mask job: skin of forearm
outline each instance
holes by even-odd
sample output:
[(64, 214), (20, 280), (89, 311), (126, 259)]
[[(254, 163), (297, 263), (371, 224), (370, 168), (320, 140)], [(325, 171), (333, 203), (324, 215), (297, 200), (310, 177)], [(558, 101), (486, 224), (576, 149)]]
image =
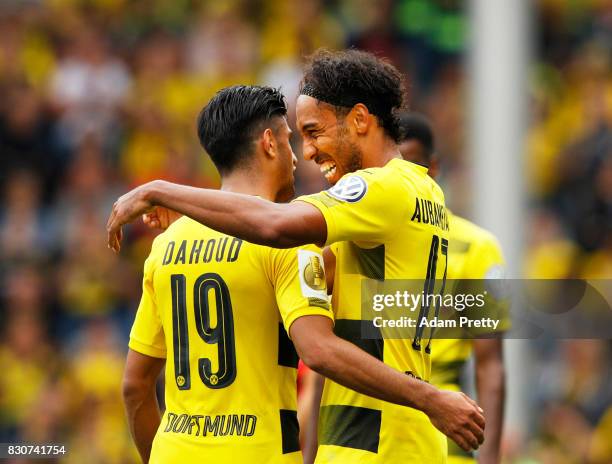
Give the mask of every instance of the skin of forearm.
[(478, 400), (485, 413), (487, 424), (485, 431), (485, 440), (479, 451), (479, 458), (478, 460), (480, 464), (495, 464), (499, 463), (500, 450), (499, 448), (502, 430), (504, 401), (505, 397), (505, 374), (502, 361), (492, 360), (481, 366), (477, 369), (477, 390)]
[(154, 387), (147, 389), (146, 393), (139, 394), (125, 395), (124, 399), (130, 431), (143, 462), (148, 464), (153, 440), (161, 421), (161, 417)]
[(366, 395), (389, 402), (406, 406), (423, 411), (437, 393), (437, 389), (429, 384), (406, 375), (389, 367), (345, 340), (334, 336), (322, 346), (314, 361), (305, 360), (306, 364), (320, 374), (346, 387)]
[(313, 464), (316, 457), (318, 445), (318, 422), (320, 405), (324, 384), (324, 378), (315, 372), (309, 373), (313, 377), (312, 381), (311, 390), (307, 392), (310, 396), (309, 403), (310, 408), (308, 412), (308, 419), (305, 424), (303, 445), (302, 450), (304, 464)]
[(196, 221), (220, 232), (258, 244), (280, 248), (288, 248), (311, 243), (323, 243), (325, 238), (312, 233), (305, 223), (297, 218), (289, 221), (289, 216), (295, 206), (284, 204), (278, 204), (252, 196), (228, 192), (184, 186), (161, 181), (151, 182), (143, 194), (146, 200), (157, 206), (162, 206), (188, 216)]

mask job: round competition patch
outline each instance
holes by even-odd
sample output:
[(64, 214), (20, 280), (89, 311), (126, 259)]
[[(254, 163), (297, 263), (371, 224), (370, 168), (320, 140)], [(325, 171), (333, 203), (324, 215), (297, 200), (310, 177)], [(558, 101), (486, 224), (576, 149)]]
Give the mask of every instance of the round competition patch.
[(363, 178), (357, 175), (347, 177), (343, 178), (331, 188), (327, 190), (330, 195), (339, 200), (349, 202), (356, 202), (362, 199), (367, 191), (367, 183)]

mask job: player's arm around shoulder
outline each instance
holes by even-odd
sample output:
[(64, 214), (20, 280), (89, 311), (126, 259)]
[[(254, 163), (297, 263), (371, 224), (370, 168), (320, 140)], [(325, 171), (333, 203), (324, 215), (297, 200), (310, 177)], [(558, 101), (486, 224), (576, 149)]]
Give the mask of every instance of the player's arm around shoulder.
[(327, 230), (327, 245), (342, 241), (350, 241), (376, 244), (387, 240), (397, 232), (397, 225), (403, 221), (408, 213), (408, 202), (406, 198), (410, 194), (399, 178), (392, 170), (377, 168), (358, 171), (344, 176), (333, 186), (328, 190), (315, 194), (302, 196), (296, 199), (293, 203), (307, 203), (317, 208), (324, 217)]
[(190, 218), (215, 230), (253, 243), (280, 248), (289, 248), (310, 243), (321, 244), (325, 242), (327, 232), (324, 219), (315, 207), (298, 203), (279, 204), (249, 195), (217, 190), (198, 188), (157, 180), (143, 185), (125, 194), (115, 202), (107, 223), (108, 246), (116, 252), (120, 251), (120, 243), (122, 239), (122, 226), (150, 212), (156, 207), (163, 207)]

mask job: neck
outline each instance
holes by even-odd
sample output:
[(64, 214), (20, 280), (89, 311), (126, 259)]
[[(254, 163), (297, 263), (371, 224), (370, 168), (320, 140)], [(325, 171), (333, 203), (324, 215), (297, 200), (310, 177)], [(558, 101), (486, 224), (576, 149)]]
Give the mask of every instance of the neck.
[(401, 158), (398, 146), (393, 139), (389, 137), (382, 131), (373, 136), (365, 145), (363, 151), (363, 168), (383, 167), (390, 161), (395, 158)]
[(271, 185), (253, 172), (237, 171), (222, 177), (222, 181), (221, 190), (236, 193), (258, 196), (266, 200), (275, 201), (277, 192)]

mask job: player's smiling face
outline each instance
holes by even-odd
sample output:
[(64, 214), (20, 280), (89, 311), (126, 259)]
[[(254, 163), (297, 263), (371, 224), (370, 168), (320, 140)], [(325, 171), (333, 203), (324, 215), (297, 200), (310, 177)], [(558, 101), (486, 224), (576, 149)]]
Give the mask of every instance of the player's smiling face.
[(332, 106), (321, 102), (309, 96), (299, 95), (296, 107), (297, 125), (303, 139), (303, 154), (305, 159), (313, 161), (318, 164), (322, 173), (330, 184), (334, 185), (341, 177), (350, 172), (361, 169), (362, 159), (361, 151), (351, 138), (351, 133), (345, 122), (345, 117), (336, 113)]

